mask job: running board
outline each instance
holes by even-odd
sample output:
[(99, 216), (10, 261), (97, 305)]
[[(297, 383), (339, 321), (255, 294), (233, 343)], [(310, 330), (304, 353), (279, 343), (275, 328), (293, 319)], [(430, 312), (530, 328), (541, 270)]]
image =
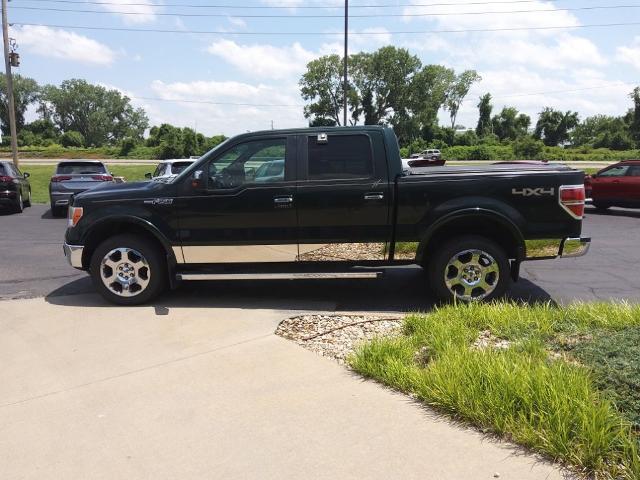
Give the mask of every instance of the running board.
[(375, 279), (381, 276), (382, 272), (377, 271), (373, 272), (354, 272), (298, 273), (265, 273), (243, 274), (226, 274), (222, 273), (218, 274), (202, 273), (179, 273), (175, 276), (178, 280), (189, 281), (203, 281), (226, 280), (285, 280), (308, 279)]

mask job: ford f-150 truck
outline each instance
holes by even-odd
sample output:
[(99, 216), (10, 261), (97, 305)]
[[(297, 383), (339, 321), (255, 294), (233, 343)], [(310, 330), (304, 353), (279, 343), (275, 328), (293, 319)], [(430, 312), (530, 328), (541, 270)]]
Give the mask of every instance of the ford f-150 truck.
[(131, 305), (149, 301), (166, 289), (186, 280), (332, 278), (371, 278), (384, 273), (384, 266), (414, 263), (425, 268), (431, 290), (439, 299), (488, 300), (504, 294), (511, 281), (518, 279), (520, 263), (525, 260), (584, 255), (591, 241), (581, 236), (585, 197), (583, 172), (559, 166), (434, 167), (421, 176), (404, 174), (396, 136), (391, 129), (377, 126), (361, 127), (277, 130), (242, 134), (220, 144), (174, 178), (165, 181), (103, 185), (72, 197), (63, 251), (72, 266), (90, 272), (97, 290), (111, 302)]

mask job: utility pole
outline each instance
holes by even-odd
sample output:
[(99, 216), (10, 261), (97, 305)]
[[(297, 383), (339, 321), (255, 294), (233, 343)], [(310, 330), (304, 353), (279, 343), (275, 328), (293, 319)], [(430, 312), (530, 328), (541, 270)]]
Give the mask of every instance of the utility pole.
[(347, 119), (348, 101), (347, 97), (348, 91), (348, 0), (345, 0), (345, 11), (344, 18), (345, 22), (344, 31), (344, 82), (343, 87), (344, 101), (343, 99), (344, 117), (343, 124), (346, 128), (347, 124)]
[(8, 26), (7, 15), (7, 0), (1, 0), (2, 8), (2, 23), (4, 50), (7, 90), (9, 121), (13, 162), (17, 168), (19, 165), (17, 143), (16, 123), (15, 114), (15, 106), (12, 75), (11, 68), (11, 64), (9, 48)]

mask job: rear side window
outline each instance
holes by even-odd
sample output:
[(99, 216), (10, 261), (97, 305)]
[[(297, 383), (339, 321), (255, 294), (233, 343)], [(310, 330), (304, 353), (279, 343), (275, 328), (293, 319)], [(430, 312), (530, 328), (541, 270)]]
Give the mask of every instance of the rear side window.
[(628, 174), (629, 176), (640, 177), (640, 165), (634, 165), (636, 166), (631, 166), (628, 172)]
[(628, 166), (618, 166), (611, 168), (598, 174), (599, 177), (621, 177), (626, 175), (630, 167)]
[(308, 152), (308, 178), (312, 180), (331, 179), (365, 178), (373, 176), (374, 171), (371, 147), (369, 137), (365, 135), (330, 135), (327, 142), (319, 142), (317, 137), (309, 137)]
[(107, 173), (105, 168), (103, 164), (97, 163), (93, 163), (72, 162), (58, 165), (56, 173), (62, 175), (85, 174), (102, 174)]

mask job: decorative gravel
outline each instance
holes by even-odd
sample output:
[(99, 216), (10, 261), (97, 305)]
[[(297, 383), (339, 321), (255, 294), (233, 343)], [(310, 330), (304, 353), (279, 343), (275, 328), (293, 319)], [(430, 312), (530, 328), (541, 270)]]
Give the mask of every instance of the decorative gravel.
[(293, 341), (305, 348), (323, 356), (333, 358), (340, 363), (344, 363), (349, 354), (353, 352), (358, 345), (377, 337), (386, 337), (398, 334), (402, 326), (403, 315), (368, 315), (337, 315), (304, 315), (290, 318), (283, 321), (278, 325), (275, 333), (280, 336)]

